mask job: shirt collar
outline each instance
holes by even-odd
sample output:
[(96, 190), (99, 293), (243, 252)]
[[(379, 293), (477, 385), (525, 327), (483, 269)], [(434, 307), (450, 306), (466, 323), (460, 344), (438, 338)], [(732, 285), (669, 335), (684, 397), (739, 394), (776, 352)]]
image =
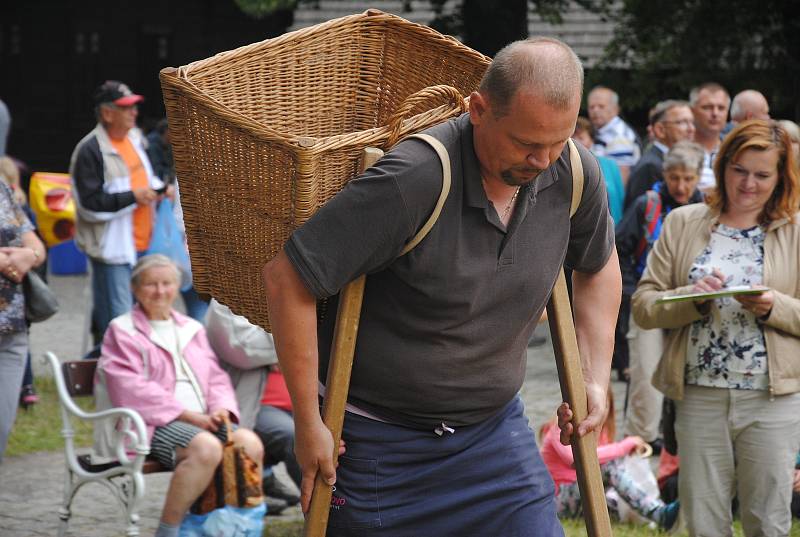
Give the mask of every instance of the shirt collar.
[(608, 132), (613, 131), (617, 128), (617, 124), (623, 120), (618, 116), (614, 116), (610, 121), (598, 129), (598, 133), (604, 134)]
[(654, 146), (661, 151), (663, 155), (665, 155), (669, 152), (669, 148), (664, 144), (654, 139), (653, 144)]

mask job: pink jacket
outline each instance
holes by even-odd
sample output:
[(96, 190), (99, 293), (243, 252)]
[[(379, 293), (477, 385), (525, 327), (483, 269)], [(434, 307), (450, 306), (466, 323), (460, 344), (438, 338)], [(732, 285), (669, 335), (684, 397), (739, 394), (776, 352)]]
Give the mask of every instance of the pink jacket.
[[(556, 425), (552, 425), (547, 430), (542, 440), (541, 452), (542, 458), (556, 485), (556, 495), (562, 484), (577, 482), (577, 474), (573, 466), (574, 460), (571, 446), (565, 446), (560, 442), (559, 435), (560, 430)], [(626, 455), (634, 448), (636, 444), (632, 437), (627, 437), (620, 442), (608, 443), (603, 436), (597, 449), (598, 460), (601, 465), (607, 462)]]
[[(163, 346), (140, 307), (136, 305), (131, 312), (115, 318), (110, 324), (105, 334), (94, 385), (104, 384), (112, 405), (133, 408), (142, 415), (148, 430), (148, 441), (152, 439), (154, 428), (174, 421), (185, 408), (174, 398), (175, 372), (173, 360), (169, 351)], [(217, 358), (207, 340), (204, 327), (200, 323), (173, 310), (171, 314), (176, 324), (179, 346), (183, 357), (190, 366), (196, 377), (206, 402), (208, 414), (220, 409), (226, 409), (232, 414), (232, 420), (238, 422), (238, 407), (230, 378), (219, 366)]]

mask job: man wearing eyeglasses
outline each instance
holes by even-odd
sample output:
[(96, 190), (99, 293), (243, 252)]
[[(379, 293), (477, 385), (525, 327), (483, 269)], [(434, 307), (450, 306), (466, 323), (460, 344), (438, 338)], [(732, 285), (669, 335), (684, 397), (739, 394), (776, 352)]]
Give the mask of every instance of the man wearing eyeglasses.
[(653, 135), (653, 142), (633, 169), (626, 187), (624, 206), (625, 211), (641, 195), (651, 188), (653, 184), (664, 179), (662, 170), (664, 156), (675, 143), (684, 140), (693, 140), (695, 134), (694, 117), (688, 102), (679, 100), (666, 100), (658, 103), (650, 113), (650, 123)]
[(160, 197), (156, 190), (164, 186), (163, 182), (154, 174), (144, 149), (140, 132), (136, 129), (137, 105), (145, 98), (132, 92), (128, 86), (118, 81), (106, 81), (95, 90), (94, 101), (97, 126), (77, 144), (71, 158), (70, 171), (77, 207), (76, 243), (89, 257), (92, 269), (93, 312), (92, 329), (96, 345), (100, 342), (110, 320), (131, 310), (132, 304), (130, 287), (131, 267), (136, 263), (137, 255), (149, 247), (154, 220), (153, 203)]

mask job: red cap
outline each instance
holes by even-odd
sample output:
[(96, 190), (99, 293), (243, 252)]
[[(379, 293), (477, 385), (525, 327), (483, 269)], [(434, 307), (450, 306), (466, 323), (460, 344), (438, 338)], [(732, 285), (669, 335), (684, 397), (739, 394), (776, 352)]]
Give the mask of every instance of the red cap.
[(103, 83), (95, 92), (94, 100), (96, 105), (112, 103), (118, 106), (131, 106), (144, 100), (143, 96), (133, 93), (127, 85), (118, 81), (111, 80)]

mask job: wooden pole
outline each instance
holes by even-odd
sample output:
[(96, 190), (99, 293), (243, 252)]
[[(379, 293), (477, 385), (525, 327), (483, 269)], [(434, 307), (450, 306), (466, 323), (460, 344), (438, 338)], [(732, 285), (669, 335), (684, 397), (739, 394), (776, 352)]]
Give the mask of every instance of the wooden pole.
[(563, 399), (569, 404), (573, 414), (572, 423), (576, 432), (571, 442), (587, 531), (588, 537), (611, 537), (612, 533), (597, 454), (597, 434), (588, 434), (581, 438), (577, 436), (577, 425), (586, 418), (588, 412), (584, 380), (564, 271), (562, 269), (547, 306), (548, 318)]
[[(362, 275), (345, 286), (340, 294), (336, 323), (326, 382), (326, 394), (324, 398), (322, 414), (323, 420), (332, 433), (334, 446), (333, 461), (336, 464), (352, 367), (366, 276)], [(325, 483), (318, 472), (314, 488), (310, 507), (306, 519), (304, 531), (304, 537), (324, 537), (326, 532), (333, 487)], [(361, 171), (370, 167), (383, 156), (383, 151), (376, 148), (365, 148), (360, 166)]]

